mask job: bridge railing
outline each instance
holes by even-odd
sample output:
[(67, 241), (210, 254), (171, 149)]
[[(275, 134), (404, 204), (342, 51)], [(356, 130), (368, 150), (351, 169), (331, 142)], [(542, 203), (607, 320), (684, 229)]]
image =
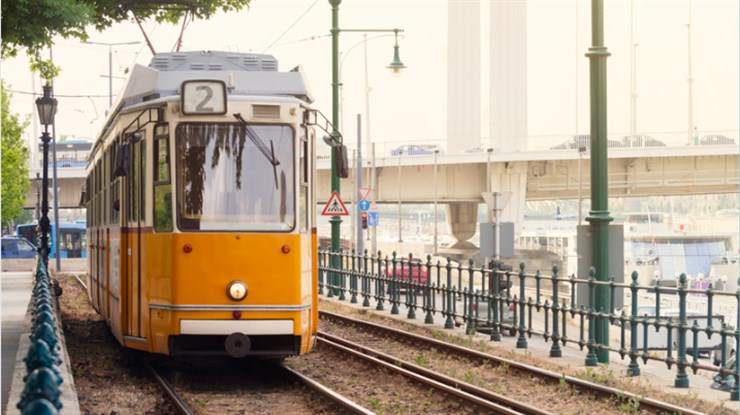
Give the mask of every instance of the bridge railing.
[[(334, 253), (322, 249), (319, 253), (319, 294), (383, 311), (389, 306), (391, 315), (405, 312), (408, 319), (422, 318), (426, 324), (443, 323), (445, 330), (464, 325), (467, 334), (485, 332), (492, 341), (499, 341), (507, 333), (516, 337), (516, 347), (526, 349), (531, 338), (537, 336), (550, 343), (549, 356), (562, 357), (562, 346), (571, 345), (585, 352), (585, 365), (595, 367), (600, 351), (614, 352), (622, 359), (629, 359), (627, 376), (639, 376), (641, 366), (651, 360), (664, 362), (670, 370), (675, 368), (675, 387), (689, 387), (688, 372), (709, 371), (715, 373), (713, 386), (730, 392), (732, 401), (740, 400), (740, 361), (737, 357), (737, 346), (740, 342), (740, 287), (735, 293), (687, 288), (687, 275), (681, 275), (678, 287), (647, 286), (639, 285), (637, 272), (633, 272), (629, 283), (596, 280), (593, 267), (587, 279), (559, 275), (558, 267), (553, 267), (550, 275), (528, 271), (522, 262), (516, 271), (492, 265), (477, 266), (471, 261), (466, 263), (406, 256), (345, 252)], [(706, 302), (705, 313), (688, 312), (687, 301), (690, 297), (702, 297)], [(596, 309), (596, 290), (607, 291), (610, 309)], [(596, 329), (608, 331), (610, 340), (607, 344), (596, 342)], [(725, 316), (717, 313), (717, 309), (733, 309), (735, 315)], [(708, 352), (715, 364), (702, 362), (699, 357)], [(622, 308), (615, 307), (622, 301), (627, 305)]]
[(31, 302), (32, 325), (30, 337), (30, 346), (24, 360), (26, 367), (26, 374), (23, 379), (25, 384), (20, 400), (17, 404), (17, 408), (24, 414), (56, 414), (63, 407), (60, 400), (62, 379), (60, 368), (61, 360), (61, 349), (54, 298), (57, 294), (48, 270), (48, 262), (42, 253), (39, 257), (35, 275), (35, 283), (32, 291)]
[[(609, 134), (607, 140), (607, 146), (612, 149), (702, 146), (737, 144), (740, 136), (738, 130), (706, 130), (696, 132), (690, 141), (685, 131), (641, 132), (633, 136), (626, 132), (614, 132)], [(486, 153), (491, 146), (491, 140), (487, 137), (482, 137), (479, 141), (466, 148), (454, 150), (448, 147), (448, 140), (442, 139), (374, 140), (376, 159), (382, 159), (402, 157), (429, 156), (436, 150), (441, 154), (469, 155), (473, 156)], [(526, 142), (524, 151), (569, 151), (578, 152), (580, 146), (588, 149), (590, 142), (588, 134), (573, 135), (563, 134), (535, 134), (511, 140)], [(318, 147), (319, 157), (328, 157), (329, 153), (328, 147)], [(370, 156), (363, 146), (363, 157), (366, 164), (370, 162)], [(351, 139), (347, 141), (351, 151), (354, 144)]]

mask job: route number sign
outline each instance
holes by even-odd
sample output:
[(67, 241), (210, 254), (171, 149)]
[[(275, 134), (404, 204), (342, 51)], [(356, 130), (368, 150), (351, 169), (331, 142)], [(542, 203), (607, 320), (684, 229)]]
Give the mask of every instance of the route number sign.
[(181, 86), (181, 106), (183, 114), (188, 115), (220, 115), (226, 113), (226, 86), (224, 82), (219, 80), (189, 80), (183, 82)]

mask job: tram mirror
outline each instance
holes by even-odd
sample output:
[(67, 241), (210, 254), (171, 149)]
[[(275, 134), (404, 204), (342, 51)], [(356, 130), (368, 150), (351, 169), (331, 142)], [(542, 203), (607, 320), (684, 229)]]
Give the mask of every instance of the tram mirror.
[(349, 176), (348, 160), (347, 153), (347, 147), (343, 144), (339, 144), (332, 147), (332, 150), (334, 154), (334, 166), (335, 170), (340, 178), (348, 178)]
[(127, 176), (129, 172), (128, 170), (130, 163), (130, 143), (125, 143), (120, 148), (116, 158), (116, 163), (114, 173), (115, 177), (123, 177)]

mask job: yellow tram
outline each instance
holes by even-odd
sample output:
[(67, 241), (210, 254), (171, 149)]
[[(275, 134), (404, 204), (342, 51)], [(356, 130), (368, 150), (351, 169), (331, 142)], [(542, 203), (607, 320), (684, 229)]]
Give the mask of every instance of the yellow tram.
[(213, 355), (283, 357), (311, 351), (318, 322), (314, 169), (315, 139), (314, 124), (309, 123), (311, 98), (299, 68), (279, 73), (276, 59), (270, 55), (217, 52), (181, 52), (156, 54), (148, 67), (137, 65), (90, 153), (83, 203), (87, 209), (90, 278), (89, 293), (93, 306), (106, 320), (117, 340), (127, 348), (170, 355)]

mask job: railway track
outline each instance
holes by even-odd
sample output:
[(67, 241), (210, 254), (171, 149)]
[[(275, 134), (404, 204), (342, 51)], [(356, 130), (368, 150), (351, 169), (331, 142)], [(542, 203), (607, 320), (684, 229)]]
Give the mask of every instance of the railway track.
[[(330, 389), (304, 374), (292, 368), (283, 365), (279, 365), (274, 368), (281, 373), (274, 374), (277, 376), (283, 376), (287, 379), (291, 379), (297, 384), (302, 384), (317, 394), (336, 405), (339, 409), (338, 413), (346, 414), (369, 415), (374, 415), (374, 413), (342, 395)], [(176, 411), (180, 415), (194, 415), (198, 412), (193, 409), (183, 395), (167, 380), (167, 376), (159, 369), (154, 365), (149, 362), (142, 362), (149, 372), (156, 381)]]
[(319, 343), (349, 354), (353, 356), (410, 378), (417, 382), (421, 383), (451, 395), (471, 405), (480, 407), (488, 413), (507, 415), (551, 415), (552, 413), (537, 408), (496, 393), (478, 387), (473, 385), (394, 357), (379, 351), (370, 348), (324, 332), (319, 332), (318, 337)]
[[(326, 311), (319, 311), (320, 318), (356, 326), (366, 332), (380, 334), (401, 342), (439, 351), (481, 363), (489, 363), (496, 366), (504, 365), (518, 372), (556, 384), (564, 382), (575, 389), (600, 397), (617, 401), (633, 400), (639, 403), (639, 408), (654, 413), (664, 413), (700, 415), (701, 412), (642, 396), (626, 391), (558, 373), (451, 343), (362, 320)], [(492, 392), (430, 370), (390, 355), (321, 331), (318, 340), (333, 347), (341, 347), (350, 350), (357, 355), (364, 355), (394, 366), (434, 380), (491, 402), (504, 408), (502, 413), (521, 413), (542, 414), (547, 412)], [(482, 390), (489, 395), (480, 395), (478, 390)]]

